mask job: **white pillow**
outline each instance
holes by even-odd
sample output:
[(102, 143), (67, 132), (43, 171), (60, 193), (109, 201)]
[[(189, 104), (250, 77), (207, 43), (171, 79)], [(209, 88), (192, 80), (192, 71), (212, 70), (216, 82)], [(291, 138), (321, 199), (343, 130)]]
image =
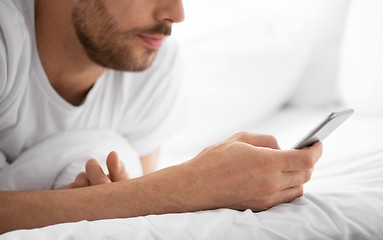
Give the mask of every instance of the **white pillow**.
[(304, 36), (311, 39), (313, 49), (304, 73), (300, 78), (300, 83), (291, 100), (291, 104), (294, 105), (309, 107), (320, 107), (335, 103), (339, 101), (339, 96), (337, 90), (338, 64), (341, 42), (343, 35), (344, 26), (346, 18), (348, 12), (349, 0), (322, 0), (318, 1), (306, 1), (306, 14), (302, 16), (302, 20), (307, 24)]
[[(215, 141), (217, 134), (221, 136), (240, 129), (244, 125), (257, 121), (280, 108), (289, 99), (306, 64), (311, 49), (310, 44), (302, 35), (303, 28), (302, 23), (295, 14), (281, 10), (264, 1), (244, 0), (239, 4), (235, 4), (231, 1), (219, 0), (199, 1), (185, 1), (186, 17), (186, 22), (177, 27), (174, 32), (177, 37), (184, 52), (186, 89), (190, 102), (191, 118), (190, 137), (195, 133), (196, 141), (205, 143)], [(207, 137), (201, 140), (199, 134), (202, 130)]]
[(341, 60), (340, 81), (339, 90), (343, 100), (346, 104), (355, 108), (356, 112), (362, 114), (383, 116), (383, 1), (379, 0), (370, 0), (366, 1), (353, 1), (352, 3), (345, 33), (344, 42)]

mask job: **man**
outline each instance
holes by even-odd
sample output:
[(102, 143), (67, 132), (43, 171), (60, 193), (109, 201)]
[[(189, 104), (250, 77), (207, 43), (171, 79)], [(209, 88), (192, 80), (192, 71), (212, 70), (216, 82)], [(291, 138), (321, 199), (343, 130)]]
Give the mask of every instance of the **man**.
[[(166, 37), (170, 34), (172, 25), (184, 19), (182, 0), (117, 0), (113, 1), (93, 0), (38, 0), (32, 1), (14, 0), (0, 2), (0, 28), (0, 148), (9, 163), (14, 161), (21, 152), (53, 134), (73, 129), (112, 129), (125, 136), (141, 156), (144, 173), (155, 170), (156, 151), (167, 121), (166, 115), (170, 110), (177, 91), (177, 80), (174, 76), (177, 60), (173, 50), (160, 49)], [(53, 224), (72, 221), (141, 216), (152, 214), (175, 213), (227, 207), (240, 210), (249, 208), (255, 211), (265, 210), (276, 204), (293, 200), (303, 194), (303, 184), (309, 180), (314, 166), (321, 155), (322, 145), (318, 143), (307, 149), (282, 151), (273, 137), (246, 133), (238, 133), (229, 139), (206, 149), (190, 161), (130, 180), (117, 155), (112, 152), (107, 159), (109, 174), (104, 173), (96, 161), (89, 160), (84, 173), (80, 173), (68, 189), (45, 191), (19, 192), (0, 192), (0, 232), (6, 232), (15, 229), (40, 227)]]

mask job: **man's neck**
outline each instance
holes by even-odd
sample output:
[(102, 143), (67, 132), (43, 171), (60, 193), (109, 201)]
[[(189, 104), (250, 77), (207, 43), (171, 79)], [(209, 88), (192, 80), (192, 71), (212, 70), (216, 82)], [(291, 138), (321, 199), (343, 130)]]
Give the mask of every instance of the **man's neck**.
[(60, 96), (73, 105), (77, 106), (82, 104), (90, 90), (96, 81), (106, 69), (96, 64), (89, 59), (77, 37), (71, 19), (71, 14), (73, 6), (71, 3), (76, 1), (66, 0), (36, 0), (35, 6), (36, 26), (36, 36), (39, 55), (43, 66), (51, 84)]

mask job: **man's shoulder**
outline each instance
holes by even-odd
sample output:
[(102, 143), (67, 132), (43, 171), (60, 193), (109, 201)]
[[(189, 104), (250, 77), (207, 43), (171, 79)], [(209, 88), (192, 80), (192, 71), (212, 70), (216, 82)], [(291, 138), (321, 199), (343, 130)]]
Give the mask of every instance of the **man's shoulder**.
[(3, 57), (5, 55), (9, 60), (15, 58), (20, 55), (20, 51), (26, 48), (25, 44), (27, 40), (30, 41), (30, 31), (28, 25), (29, 21), (29, 17), (27, 17), (28, 11), (26, 8), (27, 4), (23, 5), (23, 4), (16, 0), (11, 0), (7, 1), (0, 1), (0, 46), (6, 50), (0, 53)]
[(29, 5), (27, 4), (29, 1), (26, 3), (21, 2), (17, 0), (8, 0), (6, 1), (0, 1), (0, 23), (2, 28), (6, 28), (10, 25), (15, 27), (15, 24), (24, 23), (25, 21), (25, 13), (27, 12), (27, 8)]

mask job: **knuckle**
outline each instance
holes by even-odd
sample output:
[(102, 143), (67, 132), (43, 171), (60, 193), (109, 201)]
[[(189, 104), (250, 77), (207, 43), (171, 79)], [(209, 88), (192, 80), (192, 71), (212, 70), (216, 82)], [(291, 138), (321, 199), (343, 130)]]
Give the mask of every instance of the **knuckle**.
[(304, 165), (306, 169), (310, 169), (314, 168), (316, 161), (316, 159), (311, 155), (306, 155), (303, 160), (304, 161)]
[(278, 182), (272, 182), (265, 184), (260, 190), (260, 194), (264, 196), (268, 196), (272, 195), (278, 191), (279, 190), (279, 186)]
[(78, 187), (79, 187), (83, 186), (88, 185), (88, 179), (85, 172), (81, 172), (80, 175), (79, 173), (73, 183), (73, 186)]
[(109, 183), (111, 181), (105, 176), (100, 176), (98, 177), (97, 177), (93, 179), (92, 180), (92, 185), (97, 185)]
[(304, 185), (302, 185), (298, 187), (297, 192), (297, 197), (299, 197), (303, 196), (304, 191), (303, 186)]
[(229, 143), (225, 145), (225, 149), (228, 151), (233, 152), (235, 152), (242, 148), (243, 144), (244, 143), (238, 142), (231, 142), (233, 143)]
[(271, 135), (267, 135), (266, 137), (267, 139), (271, 146), (272, 145), (277, 145), (277, 140), (275, 136)]
[(268, 204), (265, 199), (259, 199), (255, 200), (255, 199), (251, 201), (246, 203), (246, 204), (240, 207), (243, 209), (250, 209), (254, 212), (259, 212), (264, 211), (270, 208)]
[(275, 136), (271, 135), (260, 135), (260, 136), (262, 140), (262, 145), (266, 147), (275, 149), (279, 149), (279, 145), (277, 140)]
[(272, 194), (277, 193), (275, 192), (279, 191), (280, 187), (280, 184), (277, 182), (272, 182), (274, 183), (269, 184), (269, 193)]
[(312, 171), (310, 170), (305, 170), (304, 173), (303, 180), (305, 184), (307, 182), (310, 181), (312, 175)]
[(205, 150), (201, 151), (205, 153), (208, 152), (213, 152), (220, 151), (221, 148), (223, 148), (221, 147), (226, 145), (229, 143), (225, 141), (226, 142), (220, 142), (209, 146), (203, 149)]
[(86, 166), (85, 167), (88, 172), (88, 169), (91, 169), (98, 165), (99, 165), (97, 161), (98, 160), (92, 159), (91, 159), (86, 162)]
[(242, 131), (235, 133), (233, 136), (234, 139), (238, 141), (240, 141), (244, 139), (248, 136), (248, 133), (243, 131)]
[(78, 181), (83, 179), (86, 178), (86, 173), (84, 172), (79, 173), (76, 177), (75, 180), (76, 181)]
[(221, 145), (214, 148), (210, 149), (211, 153), (214, 153), (217, 157), (222, 158), (226, 158), (237, 159), (238, 157), (238, 153), (242, 151), (243, 149), (243, 144), (240, 142), (235, 142), (226, 142)]
[(76, 179), (77, 179), (81, 178), (86, 177), (86, 172), (84, 171), (80, 172), (76, 177)]
[(268, 199), (266, 199), (264, 200), (258, 204), (258, 208), (260, 211), (264, 211), (267, 210), (273, 206), (273, 203)]
[(221, 149), (221, 145), (219, 144), (214, 144), (216, 145), (212, 145), (205, 148), (199, 155), (208, 155), (211, 157), (209, 158), (214, 158), (214, 156), (218, 155), (222, 152)]
[(77, 187), (84, 185), (84, 180), (82, 179), (76, 179), (73, 183), (74, 186)]

